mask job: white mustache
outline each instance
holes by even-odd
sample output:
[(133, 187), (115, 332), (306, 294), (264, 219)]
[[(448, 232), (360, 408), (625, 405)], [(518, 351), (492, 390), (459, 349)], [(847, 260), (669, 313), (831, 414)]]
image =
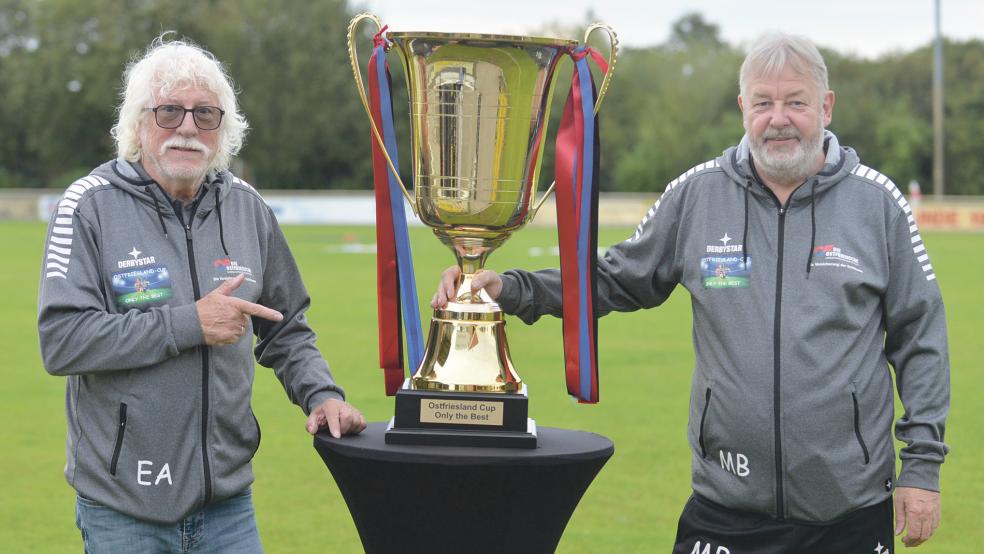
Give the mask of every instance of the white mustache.
[(207, 155), (209, 150), (204, 144), (197, 140), (189, 138), (179, 137), (172, 137), (163, 143), (160, 154), (162, 155), (170, 148), (178, 148), (197, 151)]
[(792, 138), (799, 139), (800, 137), (800, 133), (794, 129), (786, 127), (788, 128), (778, 129), (770, 128), (765, 131), (762, 136), (763, 141), (764, 140)]

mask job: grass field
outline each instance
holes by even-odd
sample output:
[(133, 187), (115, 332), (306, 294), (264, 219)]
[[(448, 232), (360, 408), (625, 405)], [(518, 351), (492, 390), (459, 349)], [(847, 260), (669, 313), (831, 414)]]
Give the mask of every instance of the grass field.
[[(590, 430), (612, 438), (617, 451), (583, 498), (560, 544), (559, 553), (669, 552), (679, 512), (689, 493), (690, 456), (685, 436), (692, 357), (689, 297), (679, 288), (663, 308), (652, 311), (608, 316), (600, 322), (601, 404), (590, 406), (577, 405), (567, 398), (563, 381), (560, 322), (550, 318), (530, 327), (510, 318), (507, 335), (518, 372), (529, 385), (531, 414), (539, 425)], [(82, 548), (74, 521), (74, 493), (63, 479), (65, 425), (63, 379), (48, 376), (40, 365), (36, 331), (36, 292), (45, 228), (41, 223), (0, 222), (5, 248), (0, 286), (7, 296), (0, 304), (0, 347), (5, 359), (0, 403), (0, 552), (78, 552)], [(943, 524), (936, 537), (918, 552), (963, 554), (984, 551), (984, 479), (982, 442), (984, 382), (980, 360), (984, 359), (984, 295), (981, 280), (984, 236), (928, 234), (925, 238), (947, 303), (952, 364), (952, 409), (946, 437), (952, 449), (943, 470)], [(263, 429), (263, 442), (254, 463), (257, 480), (253, 488), (261, 535), (268, 552), (358, 552), (362, 549), (354, 525), (334, 482), (305, 434), (303, 413), (290, 404), (272, 372), (258, 366), (252, 405)], [(292, 227), (285, 230), (314, 301), (310, 319), (335, 376), (370, 421), (383, 421), (393, 414), (393, 399), (385, 397), (376, 357), (374, 255), (345, 253), (345, 244), (370, 244), (375, 240), (372, 228)], [(556, 265), (555, 258), (530, 256), (531, 248), (556, 245), (555, 231), (529, 227), (516, 235), (490, 259), (491, 268), (522, 267), (532, 269)], [(413, 229), (414, 252), (420, 297), (428, 300), (440, 271), (452, 262), (452, 255), (425, 229)], [(628, 237), (629, 229), (602, 229), (600, 243), (608, 244)]]

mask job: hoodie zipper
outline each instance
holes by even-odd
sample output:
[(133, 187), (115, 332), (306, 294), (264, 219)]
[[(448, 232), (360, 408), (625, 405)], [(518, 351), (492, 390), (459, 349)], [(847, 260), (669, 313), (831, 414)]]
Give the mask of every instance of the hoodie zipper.
[[(201, 443), (205, 488), (205, 503), (211, 502), (212, 490), (207, 441), (209, 402), (209, 347), (203, 344), (200, 348), (202, 365), (202, 398)], [(200, 286), (198, 282), (190, 223), (186, 223), (184, 227), (195, 301), (201, 300)], [(192, 211), (190, 218), (193, 222), (197, 206)]]
[[(752, 164), (752, 172), (754, 181), (772, 198), (777, 208), (778, 220), (777, 254), (773, 349), (774, 364), (773, 397), (775, 471), (776, 491), (776, 514), (779, 521), (785, 521), (784, 486), (782, 464), (783, 456), (781, 436), (781, 318), (784, 239), (785, 217), (798, 190), (810, 180), (808, 179), (795, 188), (788, 196), (785, 205), (781, 203), (776, 195), (762, 180)], [(843, 155), (838, 165), (838, 170), (843, 164), (845, 159)], [(746, 185), (751, 186), (751, 180)]]
[[(781, 409), (781, 366), (780, 359), (781, 317), (784, 239), (785, 218), (789, 204), (788, 199), (786, 207), (779, 205), (778, 217), (777, 265), (774, 322), (774, 393), (773, 397), (774, 425), (774, 439), (777, 517), (779, 521), (784, 521), (784, 486), (782, 472)], [(777, 204), (779, 200), (774, 197)]]
[[(208, 455), (208, 441), (209, 383), (209, 349), (207, 345), (200, 346), (202, 369), (202, 400), (201, 433), (201, 447), (205, 489), (204, 504), (210, 502), (212, 495), (211, 473)], [(191, 224), (195, 219), (199, 203), (196, 198), (189, 215), (189, 222), (185, 223), (180, 206), (172, 206), (176, 216), (184, 229), (188, 256), (190, 273), (194, 296), (196, 302), (201, 299), (201, 292), (198, 280), (191, 229)]]
[(784, 488), (782, 465), (783, 456), (781, 434), (781, 320), (784, 238), (785, 219), (794, 196), (802, 184), (792, 191), (783, 205), (773, 191), (763, 183), (756, 173), (755, 180), (767, 193), (773, 200), (777, 208), (778, 222), (776, 279), (773, 339), (774, 376), (773, 381), (774, 458), (775, 466), (776, 498), (776, 514), (779, 521), (785, 521)]

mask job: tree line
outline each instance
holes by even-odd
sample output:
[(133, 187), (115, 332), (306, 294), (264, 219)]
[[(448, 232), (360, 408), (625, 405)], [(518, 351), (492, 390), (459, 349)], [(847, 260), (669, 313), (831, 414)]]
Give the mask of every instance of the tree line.
[[(205, 46), (226, 64), (240, 92), (239, 100), (252, 128), (233, 169), (259, 188), (369, 189), (372, 182), (367, 120), (356, 95), (347, 57), (346, 26), (357, 9), (343, 0), (313, 0), (306, 2), (251, 0), (88, 0), (0, 0), (0, 187), (63, 187), (115, 153), (109, 130), (115, 119), (124, 65), (165, 30)], [(682, 171), (715, 156), (743, 134), (737, 103), (737, 73), (745, 51), (721, 39), (718, 27), (695, 12), (674, 22), (668, 41), (649, 48), (625, 48), (619, 55), (616, 73), (601, 113), (601, 189), (612, 191), (659, 191)], [(931, 82), (933, 47), (927, 45), (869, 60), (822, 47), (837, 98), (831, 129), (865, 161), (903, 185), (914, 179), (930, 190), (932, 167)], [(984, 41), (945, 43), (945, 157), (947, 194), (984, 194), (984, 156), (978, 155), (984, 130)], [(403, 75), (393, 54), (394, 95), (405, 177), (409, 143)], [(564, 62), (557, 76), (549, 140), (556, 129), (570, 77), (570, 62)], [(541, 182), (552, 176), (552, 147), (545, 154)], [(580, 29), (562, 29), (562, 37), (579, 38)], [(363, 55), (369, 53), (369, 29), (360, 44)], [(545, 25), (543, 33), (558, 30)]]

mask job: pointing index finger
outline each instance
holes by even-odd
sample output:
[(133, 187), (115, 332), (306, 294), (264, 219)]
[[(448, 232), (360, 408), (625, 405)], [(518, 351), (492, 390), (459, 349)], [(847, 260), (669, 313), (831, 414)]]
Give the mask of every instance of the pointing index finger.
[(245, 274), (240, 273), (234, 277), (223, 281), (211, 292), (224, 295), (231, 295), (243, 282), (245, 278)]
[(270, 308), (241, 299), (237, 298), (230, 298), (234, 306), (242, 313), (255, 316), (275, 322), (283, 321), (283, 315), (279, 312)]

